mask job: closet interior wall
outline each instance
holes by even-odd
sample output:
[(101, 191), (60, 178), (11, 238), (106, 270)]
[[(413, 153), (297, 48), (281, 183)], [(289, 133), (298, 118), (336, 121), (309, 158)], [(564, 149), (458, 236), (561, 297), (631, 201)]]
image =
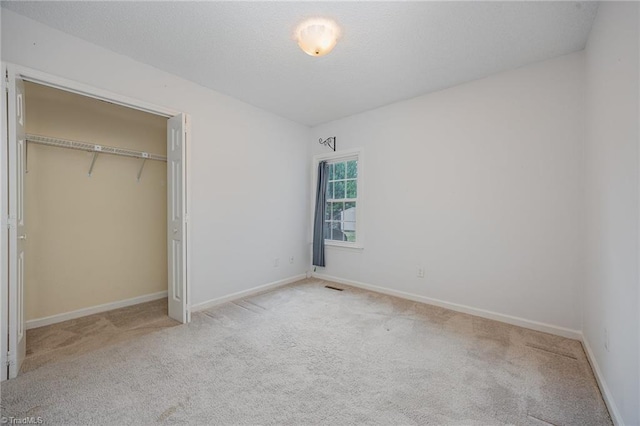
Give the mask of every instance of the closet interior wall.
[[(27, 321), (161, 292), (167, 289), (167, 215), (166, 162), (146, 160), (140, 181), (136, 179), (142, 160), (106, 154), (98, 155), (92, 175), (87, 176), (93, 153), (28, 143), (27, 170), (25, 185), (25, 209), (28, 240), (25, 279), (25, 309)], [(26, 133), (166, 155), (166, 118), (32, 83), (26, 83)]]

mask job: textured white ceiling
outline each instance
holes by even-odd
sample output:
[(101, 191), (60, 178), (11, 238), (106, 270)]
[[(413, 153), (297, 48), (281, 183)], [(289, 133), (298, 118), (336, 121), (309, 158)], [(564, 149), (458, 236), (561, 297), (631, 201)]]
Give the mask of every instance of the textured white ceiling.
[[(583, 49), (597, 9), (597, 3), (582, 2), (197, 2), (2, 2), (4, 7), (58, 29), (303, 124), (314, 125), (486, 76), (501, 71)], [(293, 29), (302, 19), (316, 16), (332, 17), (341, 25), (343, 35), (333, 52), (323, 58), (311, 57), (302, 52), (292, 38)]]

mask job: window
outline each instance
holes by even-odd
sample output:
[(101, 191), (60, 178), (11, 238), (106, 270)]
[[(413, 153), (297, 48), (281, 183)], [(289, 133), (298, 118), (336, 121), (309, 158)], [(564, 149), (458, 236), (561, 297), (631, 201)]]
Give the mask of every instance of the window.
[(347, 153), (335, 153), (315, 157), (316, 166), (320, 161), (326, 161), (328, 165), (328, 175), (326, 193), (326, 204), (324, 214), (325, 230), (324, 237), (326, 245), (335, 245), (349, 247), (361, 248), (362, 234), (359, 225), (360, 210), (359, 197), (361, 193), (361, 151), (351, 151)]
[(325, 240), (356, 242), (356, 219), (357, 197), (357, 159), (335, 162), (329, 162), (329, 176), (327, 190), (327, 201), (325, 211)]

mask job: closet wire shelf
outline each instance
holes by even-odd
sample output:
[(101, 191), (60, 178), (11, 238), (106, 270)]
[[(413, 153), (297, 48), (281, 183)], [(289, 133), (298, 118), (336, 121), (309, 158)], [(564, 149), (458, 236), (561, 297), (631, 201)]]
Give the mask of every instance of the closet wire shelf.
[(96, 159), (98, 154), (109, 154), (129, 157), (143, 159), (138, 173), (137, 178), (139, 182), (146, 160), (153, 160), (167, 162), (166, 156), (123, 148), (100, 145), (77, 141), (49, 137), (37, 135), (27, 134), (26, 139), (28, 142), (43, 145), (93, 152), (93, 156), (88, 173), (89, 178), (91, 176)]
[(53, 146), (86, 151), (125, 156), (143, 159), (162, 161), (167, 161), (167, 157), (161, 155), (131, 150), (124, 148), (113, 147), (82, 142), (35, 135), (28, 134), (26, 138), (28, 142), (44, 145)]

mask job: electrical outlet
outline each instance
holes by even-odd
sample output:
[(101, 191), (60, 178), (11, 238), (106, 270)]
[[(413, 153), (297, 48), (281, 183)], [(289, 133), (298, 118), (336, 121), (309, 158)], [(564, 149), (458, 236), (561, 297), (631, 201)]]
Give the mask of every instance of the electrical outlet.
[(273, 266), (276, 267), (280, 266), (279, 265), (279, 258), (275, 258), (273, 262)]
[(417, 272), (417, 277), (422, 278), (424, 278), (425, 274), (425, 271), (423, 267), (418, 267)]
[(604, 332), (604, 347), (607, 352), (609, 352), (610, 343), (609, 338), (609, 334), (607, 329), (605, 327)]
[(290, 256), (289, 259), (289, 263), (292, 264), (294, 263), (294, 256)]

